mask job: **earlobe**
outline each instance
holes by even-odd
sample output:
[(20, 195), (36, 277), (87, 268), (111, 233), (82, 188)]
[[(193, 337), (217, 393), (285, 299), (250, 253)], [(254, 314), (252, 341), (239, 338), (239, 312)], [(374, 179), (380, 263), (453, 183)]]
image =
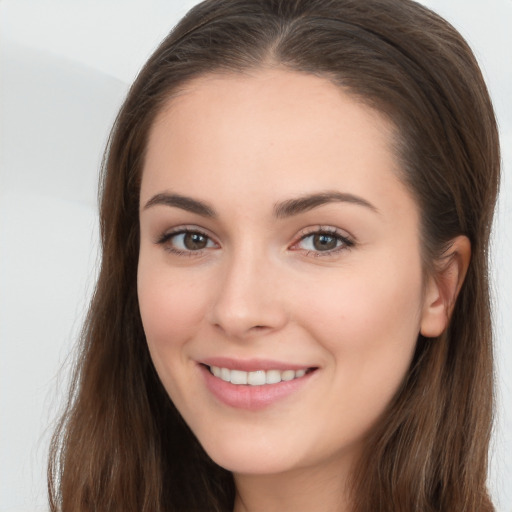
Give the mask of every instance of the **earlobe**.
[(426, 284), (420, 332), (424, 337), (437, 337), (447, 328), (456, 300), (465, 278), (471, 257), (471, 245), (469, 239), (462, 235), (454, 239), (447, 250), (436, 264), (434, 274), (429, 276)]

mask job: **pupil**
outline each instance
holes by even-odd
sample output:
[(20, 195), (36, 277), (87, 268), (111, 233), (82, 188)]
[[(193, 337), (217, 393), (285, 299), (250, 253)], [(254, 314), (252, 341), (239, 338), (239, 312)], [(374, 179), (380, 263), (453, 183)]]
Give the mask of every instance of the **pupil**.
[(199, 250), (205, 248), (207, 244), (207, 238), (199, 233), (186, 233), (184, 239), (184, 244), (187, 249), (192, 250)]
[(322, 234), (314, 235), (313, 242), (315, 249), (322, 251), (330, 250), (336, 248), (337, 242), (336, 237), (330, 235)]

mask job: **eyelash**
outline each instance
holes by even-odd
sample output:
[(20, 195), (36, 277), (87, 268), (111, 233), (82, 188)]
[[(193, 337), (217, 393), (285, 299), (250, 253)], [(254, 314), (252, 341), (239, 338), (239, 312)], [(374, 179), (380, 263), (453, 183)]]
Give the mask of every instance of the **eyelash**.
[(158, 245), (162, 245), (170, 253), (180, 256), (192, 257), (201, 255), (205, 249), (191, 250), (184, 250), (174, 247), (171, 242), (173, 238), (182, 235), (199, 235), (207, 239), (207, 243), (213, 241), (212, 237), (200, 230), (195, 228), (177, 228), (177, 229), (163, 234), (156, 242)]
[(306, 255), (309, 256), (318, 257), (333, 256), (345, 250), (351, 249), (355, 245), (355, 241), (350, 237), (344, 234), (337, 229), (332, 227), (319, 226), (314, 228), (305, 230), (302, 233), (298, 241), (292, 245), (292, 249), (305, 240), (316, 235), (324, 235), (336, 239), (336, 242), (342, 242), (333, 249), (324, 251), (314, 250), (306, 250)]
[[(292, 244), (291, 249), (299, 251), (296, 247), (305, 240), (316, 235), (326, 235), (324, 236), (335, 238), (338, 245), (332, 249), (324, 251), (302, 249), (307, 256), (319, 257), (332, 256), (337, 254), (345, 250), (351, 249), (355, 244), (354, 240), (346, 235), (341, 233), (338, 229), (331, 227), (318, 226), (318, 227), (303, 230), (298, 241)], [(179, 249), (172, 245), (172, 239), (180, 235), (198, 235), (207, 239), (207, 244), (211, 242), (217, 245), (209, 235), (199, 229), (193, 228), (176, 228), (178, 229), (163, 234), (155, 243), (164, 246), (165, 250), (178, 256), (196, 257), (202, 255), (205, 250), (212, 247), (206, 247), (203, 249), (194, 250), (190, 249), (186, 250)]]

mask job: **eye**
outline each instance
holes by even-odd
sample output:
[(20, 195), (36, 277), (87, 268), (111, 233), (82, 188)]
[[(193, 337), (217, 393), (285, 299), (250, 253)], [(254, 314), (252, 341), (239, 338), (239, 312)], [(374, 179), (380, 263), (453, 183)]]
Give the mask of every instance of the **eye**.
[(351, 239), (344, 235), (334, 228), (323, 228), (303, 235), (297, 243), (293, 245), (292, 249), (297, 250), (302, 250), (308, 253), (312, 253), (316, 256), (327, 255), (331, 255), (345, 249), (352, 247), (354, 243)]
[(162, 245), (170, 252), (180, 255), (192, 255), (192, 253), (199, 253), (205, 249), (216, 248), (217, 245), (209, 236), (202, 232), (195, 230), (181, 229), (177, 231), (165, 233), (157, 242), (158, 244)]

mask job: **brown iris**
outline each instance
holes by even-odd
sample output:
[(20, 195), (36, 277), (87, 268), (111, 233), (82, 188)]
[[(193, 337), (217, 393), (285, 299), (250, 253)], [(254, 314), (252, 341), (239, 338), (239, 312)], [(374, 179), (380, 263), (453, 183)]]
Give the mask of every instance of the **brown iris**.
[(323, 233), (318, 233), (313, 236), (312, 244), (315, 250), (322, 251), (326, 251), (334, 249), (337, 247), (338, 239), (337, 237)]
[(204, 249), (207, 245), (208, 241), (208, 237), (200, 233), (189, 232), (184, 234), (183, 241), (184, 246), (189, 250), (199, 250)]

